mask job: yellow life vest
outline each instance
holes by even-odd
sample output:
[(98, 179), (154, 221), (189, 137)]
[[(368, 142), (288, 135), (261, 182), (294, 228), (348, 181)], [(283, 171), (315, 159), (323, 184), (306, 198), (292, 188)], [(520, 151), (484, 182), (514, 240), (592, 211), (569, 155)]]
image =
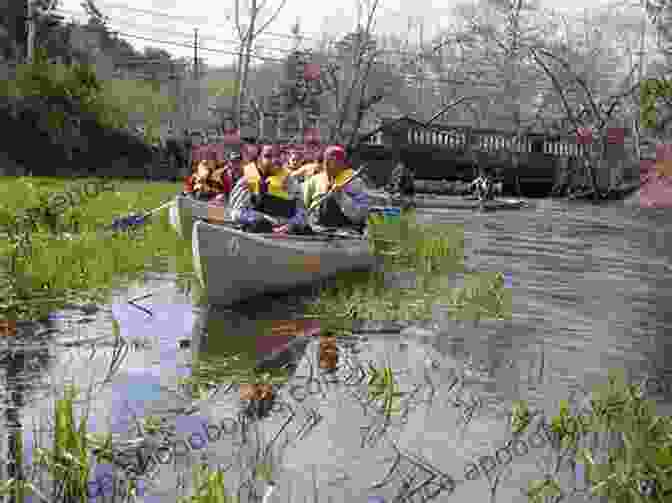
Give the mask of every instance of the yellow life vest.
[[(255, 205), (255, 209), (260, 212), (276, 217), (291, 218), (296, 214), (297, 201), (288, 193), (289, 171), (284, 168), (280, 168), (272, 175), (266, 177), (266, 181), (268, 189), (267, 192), (259, 196)], [(250, 176), (247, 181), (250, 192), (254, 194), (259, 194), (260, 175), (258, 171)]]
[[(316, 195), (325, 194), (329, 189), (329, 179), (326, 170), (314, 175), (315, 182)], [(346, 182), (351, 178), (354, 173), (352, 169), (347, 168), (338, 173), (335, 178), (333, 186), (339, 186)]]
[[(268, 186), (268, 194), (286, 200), (290, 199), (290, 195), (287, 191), (287, 178), (290, 172), (285, 168), (281, 168), (272, 175), (265, 178)], [(260, 174), (258, 170), (255, 171), (246, 176), (251, 193), (259, 194), (259, 188)]]

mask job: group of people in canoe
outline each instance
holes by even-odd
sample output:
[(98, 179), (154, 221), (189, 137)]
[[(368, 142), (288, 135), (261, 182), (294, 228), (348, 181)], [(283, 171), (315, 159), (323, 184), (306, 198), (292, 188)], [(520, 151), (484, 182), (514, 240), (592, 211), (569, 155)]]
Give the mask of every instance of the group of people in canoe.
[(328, 146), (314, 161), (303, 161), (297, 152), (291, 152), (287, 161), (282, 160), (280, 145), (263, 145), (247, 162), (243, 163), (240, 154), (233, 152), (225, 162), (218, 162), (214, 152), (194, 167), (194, 172), (185, 181), (184, 192), (198, 199), (225, 204), (230, 218), (250, 232), (283, 232), (295, 234), (311, 233), (314, 225), (325, 227), (343, 227), (364, 230), (369, 210), (369, 199), (363, 182), (356, 177), (346, 158), (345, 149), (339, 145)]

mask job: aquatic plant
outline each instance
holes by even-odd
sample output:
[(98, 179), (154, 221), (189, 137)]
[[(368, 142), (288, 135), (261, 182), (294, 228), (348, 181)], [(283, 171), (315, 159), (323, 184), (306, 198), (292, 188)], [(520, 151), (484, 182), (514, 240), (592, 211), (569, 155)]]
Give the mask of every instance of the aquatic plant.
[(369, 375), (368, 384), (369, 401), (382, 401), (382, 410), (385, 417), (388, 421), (393, 412), (399, 412), (402, 410), (398, 407), (399, 397), (404, 394), (398, 392), (398, 386), (394, 378), (392, 370), (389, 366), (379, 369), (369, 362), (368, 375)]
[[(552, 444), (556, 458), (553, 468), (547, 469), (543, 479), (531, 482), (527, 493), (530, 503), (541, 503), (548, 497), (555, 503), (581, 492), (575, 488), (568, 490), (563, 489), (557, 476), (566, 458), (570, 456), (570, 466), (576, 467), (578, 473), (583, 472), (591, 496), (604, 496), (610, 501), (633, 503), (645, 501), (667, 502), (672, 495), (672, 417), (655, 415), (655, 403), (645, 399), (641, 387), (637, 385), (626, 385), (623, 371), (611, 371), (607, 384), (595, 387), (589, 402), (589, 407), (572, 413), (569, 401), (561, 401), (559, 413), (551, 418), (549, 431), (556, 435), (558, 441)], [(607, 444), (602, 446), (580, 447), (580, 441), (590, 435), (597, 438), (611, 435), (619, 440), (618, 444)]]
[(37, 463), (43, 465), (51, 475), (55, 485), (53, 492), (58, 499), (70, 503), (80, 502), (84, 503), (88, 501), (88, 485), (91, 467), (90, 454), (87, 431), (87, 415), (81, 415), (78, 428), (74, 417), (73, 403), (77, 395), (75, 388), (67, 385), (64, 390), (64, 397), (56, 401), (54, 413), (54, 419), (55, 423), (53, 445), (52, 449), (36, 448)]
[(239, 497), (227, 494), (224, 482), (224, 471), (219, 468), (212, 470), (206, 464), (195, 466), (193, 472), (193, 482), (194, 494), (188, 497), (178, 497), (178, 503), (238, 503)]
[[(321, 319), (327, 325), (338, 331), (346, 330), (351, 320), (399, 320), (410, 321), (431, 319), (434, 304), (447, 305), (449, 315), (457, 319), (473, 320), (482, 319), (511, 319), (511, 291), (504, 286), (504, 275), (500, 273), (465, 273), (465, 286), (461, 288), (445, 288), (445, 275), (454, 272), (464, 272), (464, 232), (457, 226), (426, 226), (415, 223), (413, 214), (409, 213), (396, 220), (387, 220), (379, 216), (371, 216), (369, 238), (373, 252), (382, 257), (384, 266), (372, 271), (358, 271), (341, 273), (333, 280), (324, 285), (317, 300), (306, 307), (310, 315)], [(415, 288), (390, 287), (386, 285), (385, 273), (410, 272), (415, 276)]]
[[(38, 319), (68, 302), (78, 301), (91, 302), (104, 300), (112, 288), (140, 276), (148, 267), (173, 270), (179, 274), (192, 273), (191, 247), (177, 237), (165, 214), (158, 214), (142, 227), (143, 234), (119, 233), (112, 235), (101, 234), (100, 228), (111, 223), (114, 214), (125, 214), (142, 209), (148, 210), (159, 205), (179, 190), (177, 184), (120, 181), (117, 192), (104, 192), (95, 198), (70, 207), (58, 216), (58, 221), (45, 224), (37, 218), (33, 231), (16, 233), (0, 246), (1, 268), (0, 273), (0, 313), (16, 318), (29, 318)], [(27, 193), (26, 199), (43, 200), (58, 184), (38, 184), (21, 181), (7, 184), (10, 188), (2, 187), (14, 197), (5, 199), (0, 214), (1, 224), (20, 211), (24, 203), (16, 194)]]

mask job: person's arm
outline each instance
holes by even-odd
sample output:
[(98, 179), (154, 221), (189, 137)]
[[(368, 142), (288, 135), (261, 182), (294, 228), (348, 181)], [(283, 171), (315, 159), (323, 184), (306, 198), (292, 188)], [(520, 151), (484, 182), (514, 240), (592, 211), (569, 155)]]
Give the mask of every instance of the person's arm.
[(307, 221), (307, 213), (304, 200), (303, 187), (294, 177), (289, 176), (287, 179), (287, 191), (296, 203), (296, 212), (289, 221), (290, 224), (302, 225), (306, 225)]
[(244, 210), (250, 208), (251, 202), (251, 196), (248, 183), (246, 177), (242, 177), (235, 185), (232, 191), (229, 203), (229, 215), (233, 220), (238, 221)]
[(253, 203), (252, 194), (249, 189), (249, 183), (247, 177), (242, 177), (236, 184), (232, 191), (228, 208), (228, 213), (230, 218), (238, 223), (245, 224), (251, 224), (263, 219), (268, 219), (268, 217), (262, 213), (255, 210)]
[(337, 191), (335, 196), (338, 203), (345, 216), (352, 221), (356, 223), (364, 223), (368, 217), (369, 211), (369, 198), (363, 183), (360, 179), (354, 179), (348, 183), (345, 187)]
[(315, 180), (312, 176), (304, 182), (303, 187), (303, 195), (304, 207), (307, 209), (311, 209), (315, 192)]

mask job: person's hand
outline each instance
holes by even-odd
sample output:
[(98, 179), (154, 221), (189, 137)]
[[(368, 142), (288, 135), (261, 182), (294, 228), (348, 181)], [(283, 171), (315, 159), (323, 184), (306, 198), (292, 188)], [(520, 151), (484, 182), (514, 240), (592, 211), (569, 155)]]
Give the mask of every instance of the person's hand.
[(264, 194), (268, 192), (268, 181), (264, 178), (260, 178), (258, 184), (259, 182), (259, 192), (260, 194)]
[(289, 224), (284, 224), (286, 225), (281, 225), (273, 227), (273, 233), (278, 234), (284, 234), (288, 233), (289, 229)]

